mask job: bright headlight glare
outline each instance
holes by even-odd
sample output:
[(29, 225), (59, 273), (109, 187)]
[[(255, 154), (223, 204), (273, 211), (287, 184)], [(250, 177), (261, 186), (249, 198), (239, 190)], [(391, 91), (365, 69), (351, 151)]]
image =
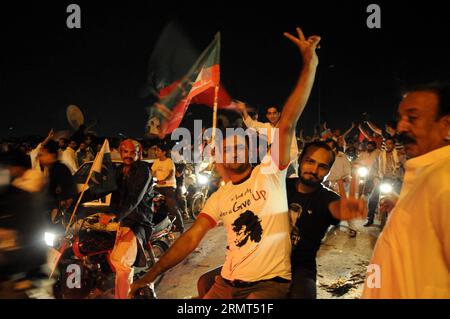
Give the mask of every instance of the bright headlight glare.
[(358, 174), (359, 176), (364, 178), (365, 177), (368, 175), (369, 171), (366, 167), (360, 167), (357, 172), (358, 172)]
[(380, 185), (380, 192), (384, 194), (386, 194), (391, 193), (393, 189), (391, 184), (384, 183)]
[(56, 235), (52, 233), (46, 232), (45, 233), (44, 238), (46, 245), (52, 247), (54, 246), (54, 242), (56, 238)]
[(199, 184), (203, 184), (203, 185), (208, 183), (209, 180), (207, 176), (203, 175), (198, 175), (198, 180)]

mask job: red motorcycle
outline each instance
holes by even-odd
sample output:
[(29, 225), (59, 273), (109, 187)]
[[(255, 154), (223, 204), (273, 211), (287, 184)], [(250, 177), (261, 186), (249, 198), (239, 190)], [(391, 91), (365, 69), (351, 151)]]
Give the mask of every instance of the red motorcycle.
[[(65, 240), (65, 247), (57, 267), (57, 281), (54, 287), (54, 294), (56, 298), (69, 299), (75, 299), (112, 298), (113, 296), (115, 274), (109, 258), (114, 245), (118, 223), (113, 221), (108, 215), (101, 213), (96, 213), (78, 221), (72, 228), (73, 237)], [(135, 266), (135, 281), (156, 263), (160, 256), (166, 252), (175, 239), (172, 232), (174, 220), (170, 220), (166, 213), (162, 210), (165, 199), (158, 194), (153, 200), (153, 219), (155, 226), (151, 236), (144, 248), (144, 253), (146, 260), (144, 267)], [(74, 277), (74, 269), (78, 269), (79, 284), (75, 285), (69, 283)], [(163, 277), (159, 277), (155, 284), (157, 285)], [(107, 223), (101, 222), (103, 220), (111, 220)]]

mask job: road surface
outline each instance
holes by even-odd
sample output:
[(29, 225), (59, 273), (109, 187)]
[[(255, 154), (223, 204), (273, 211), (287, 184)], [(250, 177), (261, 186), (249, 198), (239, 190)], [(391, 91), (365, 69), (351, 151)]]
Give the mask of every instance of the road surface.
[[(374, 245), (379, 234), (379, 227), (375, 226), (366, 228), (362, 226), (363, 221), (357, 221), (358, 235), (353, 238), (349, 237), (347, 228), (343, 226), (330, 230), (319, 251), (317, 259), (318, 269), (317, 288), (318, 298), (337, 298), (350, 299), (359, 298), (362, 292), (363, 282)], [(218, 226), (209, 231), (198, 248), (180, 264), (167, 272), (157, 288), (158, 299), (189, 299), (197, 296), (197, 279), (204, 273), (223, 264), (225, 255), (226, 239), (226, 234), (223, 226)], [(193, 223), (187, 222), (187, 228)]]

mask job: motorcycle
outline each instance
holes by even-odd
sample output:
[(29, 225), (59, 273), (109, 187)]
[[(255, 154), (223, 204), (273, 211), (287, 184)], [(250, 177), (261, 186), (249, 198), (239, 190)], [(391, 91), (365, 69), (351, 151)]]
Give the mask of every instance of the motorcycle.
[[(114, 245), (119, 224), (112, 219), (107, 213), (96, 213), (80, 220), (73, 226), (68, 237), (59, 242), (59, 249), (62, 253), (56, 270), (57, 281), (54, 287), (54, 294), (56, 298), (69, 299), (76, 299), (113, 298), (113, 294), (115, 274), (110, 259), (110, 255)], [(143, 248), (146, 261), (145, 267), (135, 267), (134, 281), (138, 279), (157, 262), (161, 255), (165, 253), (174, 241), (173, 228), (174, 220), (170, 220), (166, 212), (162, 211), (164, 199), (157, 195), (153, 200), (154, 229), (150, 238)], [(155, 281), (156, 286), (162, 280), (161, 276)], [(46, 238), (52, 237), (48, 233)]]
[(192, 219), (196, 219), (201, 212), (209, 196), (217, 190), (221, 186), (220, 179), (213, 177), (211, 171), (204, 171), (195, 176), (195, 183), (189, 186), (187, 192), (188, 211)]

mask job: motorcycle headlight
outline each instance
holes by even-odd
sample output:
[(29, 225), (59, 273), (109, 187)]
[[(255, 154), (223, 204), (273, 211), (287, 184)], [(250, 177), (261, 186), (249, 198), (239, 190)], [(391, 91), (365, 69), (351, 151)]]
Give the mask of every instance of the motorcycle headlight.
[(209, 182), (209, 178), (205, 175), (201, 174), (199, 175), (198, 175), (197, 179), (199, 184), (204, 185), (208, 183)]
[(384, 183), (380, 185), (380, 192), (383, 194), (388, 194), (392, 192), (393, 190), (393, 189), (392, 185), (387, 183)]
[(358, 168), (357, 172), (359, 176), (363, 178), (367, 176), (369, 172), (369, 170), (365, 167), (361, 167), (359, 168)]
[(54, 246), (54, 242), (56, 238), (56, 235), (52, 233), (48, 232), (45, 232), (44, 237), (45, 242), (47, 246), (52, 247)]

